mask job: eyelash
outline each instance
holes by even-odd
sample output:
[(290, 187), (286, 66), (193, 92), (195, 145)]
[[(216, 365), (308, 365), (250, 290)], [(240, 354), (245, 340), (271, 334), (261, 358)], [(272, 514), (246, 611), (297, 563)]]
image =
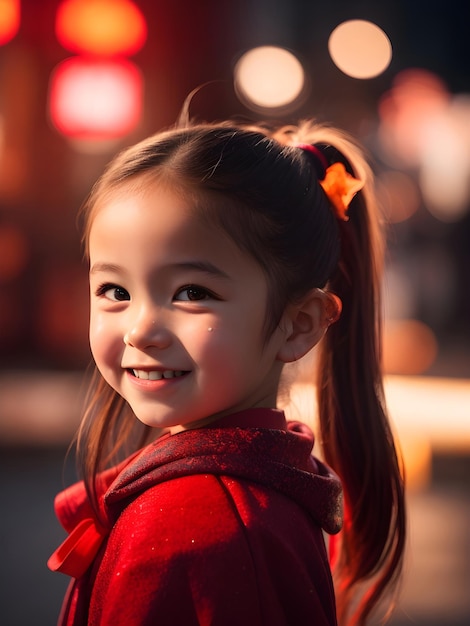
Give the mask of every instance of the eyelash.
[[(215, 293), (204, 287), (194, 284), (187, 284), (178, 289), (175, 294), (174, 299), (179, 295), (187, 291), (199, 292), (199, 294), (203, 294), (203, 297), (191, 299), (189, 296), (187, 300), (178, 300), (181, 301), (186, 301), (191, 302), (209, 299), (219, 300), (220, 299)], [(105, 296), (106, 292), (113, 290), (119, 290), (123, 293), (129, 297), (120, 300), (116, 299), (116, 301), (125, 301), (130, 298), (130, 296), (126, 289), (115, 284), (111, 283), (104, 283), (98, 287), (95, 293), (97, 297)]]
[(123, 293), (124, 293), (128, 296), (129, 296), (128, 298), (124, 298), (121, 300), (115, 300), (118, 301), (126, 301), (126, 299), (131, 299), (127, 291), (128, 290), (126, 290), (118, 285), (110, 283), (105, 283), (101, 285), (100, 285), (96, 291), (96, 296), (103, 296), (107, 293), (106, 292), (114, 289), (115, 291), (119, 290)]
[(186, 291), (188, 292), (192, 291), (197, 292), (204, 295), (204, 297), (200, 298), (191, 299), (183, 300), (191, 302), (209, 299), (219, 300), (219, 297), (215, 293), (204, 287), (200, 286), (196, 284), (188, 284), (178, 289), (176, 293), (174, 298), (180, 294)]

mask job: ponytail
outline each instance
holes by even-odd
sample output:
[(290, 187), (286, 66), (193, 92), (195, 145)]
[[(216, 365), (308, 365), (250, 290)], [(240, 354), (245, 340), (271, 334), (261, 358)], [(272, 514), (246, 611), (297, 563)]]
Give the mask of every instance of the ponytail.
[[(378, 220), (368, 185), (355, 197), (349, 208), (349, 221), (339, 223), (341, 234), (341, 257), (336, 271), (329, 280), (329, 289), (340, 297), (343, 305), (341, 318), (327, 332), (320, 350), (317, 388), (321, 437), (326, 461), (338, 472), (343, 483), (345, 499), (345, 525), (340, 538), (340, 548), (334, 570), (337, 587), (338, 618), (340, 623), (363, 624), (387, 588), (397, 581), (402, 565), (406, 527), (404, 508), (404, 487), (399, 463), (385, 409), (381, 369), (381, 327), (380, 284), (382, 251)], [(368, 590), (351, 617), (350, 604), (359, 584), (369, 582)]]

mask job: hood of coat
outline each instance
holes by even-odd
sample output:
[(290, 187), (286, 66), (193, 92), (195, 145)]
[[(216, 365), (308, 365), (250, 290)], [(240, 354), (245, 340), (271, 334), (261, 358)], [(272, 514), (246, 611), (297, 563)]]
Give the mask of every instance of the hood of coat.
[(342, 527), (342, 491), (339, 479), (330, 469), (312, 455), (314, 436), (308, 427), (298, 422), (286, 422), (283, 412), (270, 409), (251, 409), (220, 420), (208, 427), (185, 431), (172, 435), (165, 435), (119, 465), (99, 475), (96, 480), (103, 519), (98, 520), (90, 504), (83, 481), (71, 486), (57, 496), (55, 503), (56, 514), (69, 535), (48, 560), (49, 568), (77, 578), (82, 577), (89, 568), (117, 518), (126, 506), (143, 491), (161, 483), (180, 477), (201, 474), (223, 475), (257, 483), (282, 493), (300, 505), (322, 529), (331, 534), (337, 533)]
[(146, 448), (121, 471), (104, 496), (104, 508), (111, 524), (116, 519), (125, 506), (141, 492), (162, 482), (181, 477), (198, 474), (208, 474), (223, 475), (254, 482), (278, 491), (295, 501), (307, 512), (322, 529), (331, 534), (337, 533), (342, 527), (342, 489), (338, 477), (324, 464), (313, 456), (314, 435), (307, 426), (298, 422), (286, 422), (282, 412), (270, 409), (254, 409), (235, 415), (221, 423), (217, 422), (210, 427), (184, 431), (171, 435), (165, 435)]

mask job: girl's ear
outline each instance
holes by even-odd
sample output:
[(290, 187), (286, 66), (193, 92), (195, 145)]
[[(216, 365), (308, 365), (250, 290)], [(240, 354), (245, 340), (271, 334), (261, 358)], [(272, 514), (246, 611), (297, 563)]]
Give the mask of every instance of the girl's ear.
[(277, 359), (286, 363), (298, 360), (310, 351), (322, 338), (330, 325), (338, 319), (341, 313), (341, 300), (334, 294), (315, 288), (294, 304), (288, 305), (281, 323), (281, 328), (285, 330), (285, 335), (283, 343), (278, 352)]

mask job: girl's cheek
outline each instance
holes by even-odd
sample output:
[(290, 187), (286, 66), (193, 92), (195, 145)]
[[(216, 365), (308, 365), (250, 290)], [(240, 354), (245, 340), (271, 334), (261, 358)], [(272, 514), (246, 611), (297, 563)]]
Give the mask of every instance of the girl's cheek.
[(190, 340), (185, 346), (187, 352), (192, 356), (195, 361), (199, 361), (210, 367), (225, 367), (227, 359), (236, 358), (238, 350), (240, 344), (237, 340), (233, 340), (224, 332), (222, 324), (219, 322), (201, 329), (198, 335), (193, 335)]
[(90, 318), (89, 334), (89, 338), (90, 346), (93, 353), (95, 350), (97, 345), (99, 345), (105, 327), (101, 320), (92, 312)]
[(106, 361), (117, 357), (124, 347), (123, 338), (119, 335), (118, 331), (109, 320), (104, 320), (103, 316), (91, 314), (90, 325), (89, 338), (91, 350), (94, 358), (97, 363), (101, 361)]

